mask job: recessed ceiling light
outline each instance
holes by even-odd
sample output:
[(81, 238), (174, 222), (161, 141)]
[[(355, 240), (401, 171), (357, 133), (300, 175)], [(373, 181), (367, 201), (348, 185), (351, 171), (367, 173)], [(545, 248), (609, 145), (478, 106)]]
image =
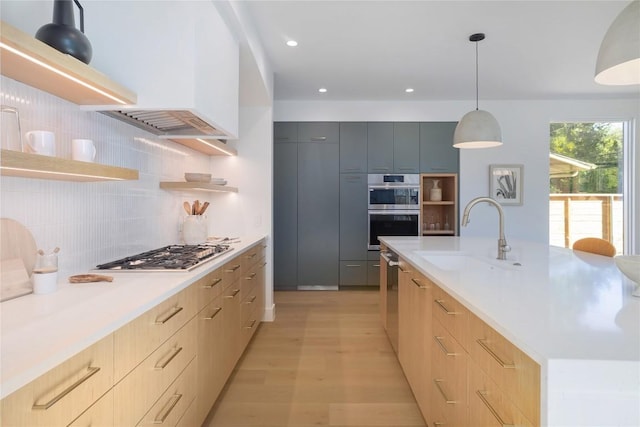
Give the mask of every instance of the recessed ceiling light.
[(325, 88), (320, 88), (318, 91), (321, 93), (326, 93), (327, 91), (327, 89)]
[(298, 44), (298, 42), (294, 40), (289, 40), (286, 42), (287, 46), (293, 47), (296, 47)]
[(409, 88), (405, 89), (405, 91), (406, 93), (410, 93), (414, 92), (414, 89), (412, 88)]

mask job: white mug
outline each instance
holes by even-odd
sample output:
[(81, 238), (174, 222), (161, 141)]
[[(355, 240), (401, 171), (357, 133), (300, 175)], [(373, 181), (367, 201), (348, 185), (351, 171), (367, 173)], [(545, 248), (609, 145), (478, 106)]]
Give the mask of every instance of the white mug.
[(30, 153), (51, 156), (56, 156), (55, 133), (48, 131), (36, 130), (34, 131), (30, 131), (26, 133), (26, 138), (25, 151)]
[(72, 139), (72, 159), (75, 160), (87, 162), (94, 162), (96, 154), (96, 149), (92, 140), (88, 139)]

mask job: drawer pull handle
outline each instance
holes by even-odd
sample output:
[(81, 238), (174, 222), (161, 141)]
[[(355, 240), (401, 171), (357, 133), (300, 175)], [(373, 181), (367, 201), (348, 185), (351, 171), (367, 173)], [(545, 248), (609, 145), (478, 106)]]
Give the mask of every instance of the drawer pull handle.
[(161, 413), (154, 419), (153, 424), (163, 424), (182, 397), (182, 394), (174, 394), (169, 401)]
[(410, 270), (406, 270), (401, 267), (403, 266), (398, 265), (398, 270), (399, 268), (400, 272), (407, 274), (407, 273), (411, 273), (411, 271)]
[(206, 317), (204, 317), (204, 320), (211, 320), (220, 313), (221, 310), (222, 312), (222, 308), (220, 307), (216, 307), (214, 311), (210, 316)]
[(253, 320), (250, 325), (245, 327), (247, 329), (252, 329), (256, 323), (258, 321), (254, 320)]
[(375, 268), (379, 268), (380, 266), (380, 264), (373, 264), (372, 266)]
[(435, 301), (440, 307), (447, 315), (455, 315), (460, 314), (454, 311), (450, 311), (443, 303), (444, 303), (444, 300), (437, 299)]
[(389, 167), (373, 167), (372, 170), (375, 171), (388, 171), (389, 169)]
[(421, 284), (417, 279), (413, 278), (412, 277), (412, 282), (421, 289), (427, 289), (430, 287)]
[(229, 295), (225, 295), (224, 298), (233, 298), (241, 291), (238, 289), (234, 289), (234, 291)]
[(250, 274), (249, 276), (244, 279), (248, 280), (251, 280), (258, 274), (254, 272), (255, 273)]
[(317, 136), (309, 138), (311, 139), (309, 140), (313, 141), (326, 141), (327, 139), (327, 137), (323, 136)]
[(488, 353), (499, 363), (502, 368), (511, 369), (515, 369), (515, 364), (512, 362), (506, 362), (499, 357), (487, 344), (485, 339), (477, 339), (477, 343)]
[(245, 303), (247, 304), (252, 304), (257, 298), (257, 296), (255, 295), (251, 297), (252, 298)]
[(257, 254), (256, 253), (252, 253), (252, 254), (245, 256), (249, 259), (253, 259)]
[(222, 281), (222, 278), (218, 278), (210, 284), (209, 285), (205, 285), (204, 288), (209, 289), (213, 288), (216, 285)]
[(155, 322), (156, 325), (164, 324), (183, 310), (183, 307), (179, 307), (175, 306), (177, 307), (173, 307), (172, 311), (166, 316), (163, 318), (157, 318)]
[(167, 367), (172, 360), (183, 350), (183, 347), (179, 347), (170, 355), (164, 363), (158, 364), (155, 367), (156, 370), (162, 370)]
[(263, 262), (261, 266), (262, 267), (266, 266), (267, 264), (267, 262)]
[(37, 410), (47, 410), (87, 380), (98, 372), (102, 368), (98, 367), (92, 367), (88, 366), (88, 371), (83, 377), (79, 379), (49, 401), (43, 404), (38, 404), (34, 403), (32, 409)]
[(448, 399), (441, 387), (440, 384), (440, 383), (444, 381), (440, 379), (435, 379), (434, 382), (435, 385), (441, 395), (444, 399), (446, 404), (455, 404), (458, 402)]
[(229, 269), (225, 270), (226, 273), (234, 273), (237, 269), (241, 268), (240, 267), (239, 263), (238, 265), (235, 265)]
[(445, 337), (435, 336), (434, 337), (435, 341), (436, 341), (443, 352), (446, 356), (452, 356), (450, 357), (456, 356), (456, 353), (448, 351), (448, 349), (447, 349), (442, 341), (444, 338)]
[(351, 268), (357, 268), (362, 266), (358, 264), (357, 264), (347, 264), (346, 267)]
[(486, 391), (477, 390), (476, 393), (481, 400), (501, 426), (506, 427), (514, 427), (514, 424), (504, 422), (501, 417), (488, 401), (486, 398)]

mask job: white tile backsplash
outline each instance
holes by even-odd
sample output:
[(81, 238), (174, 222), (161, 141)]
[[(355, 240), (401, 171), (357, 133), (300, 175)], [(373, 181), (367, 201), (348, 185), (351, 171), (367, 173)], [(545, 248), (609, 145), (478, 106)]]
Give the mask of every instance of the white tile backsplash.
[(23, 134), (30, 130), (50, 130), (56, 133), (57, 157), (71, 158), (71, 140), (75, 138), (93, 139), (97, 150), (96, 163), (125, 167), (139, 170), (139, 181), (81, 183), (10, 177), (0, 177), (0, 217), (14, 219), (26, 226), (34, 236), (38, 248), (48, 251), (60, 246), (59, 267), (62, 275), (84, 273), (98, 264), (143, 251), (180, 241), (179, 225), (183, 217), (182, 202), (197, 198), (203, 201), (211, 201), (207, 193), (183, 194), (161, 190), (158, 182), (165, 180), (183, 180), (184, 172), (206, 172), (210, 170), (209, 157), (177, 144), (159, 139), (153, 135), (97, 112), (84, 111), (78, 106), (0, 75), (0, 103), (19, 109)]

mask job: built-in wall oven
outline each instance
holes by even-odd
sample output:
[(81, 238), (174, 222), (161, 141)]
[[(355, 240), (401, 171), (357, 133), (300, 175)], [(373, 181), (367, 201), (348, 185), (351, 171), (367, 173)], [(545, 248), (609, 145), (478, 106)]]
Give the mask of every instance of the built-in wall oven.
[(379, 236), (419, 236), (420, 215), (419, 174), (369, 174), (368, 182), (368, 250), (380, 250)]

